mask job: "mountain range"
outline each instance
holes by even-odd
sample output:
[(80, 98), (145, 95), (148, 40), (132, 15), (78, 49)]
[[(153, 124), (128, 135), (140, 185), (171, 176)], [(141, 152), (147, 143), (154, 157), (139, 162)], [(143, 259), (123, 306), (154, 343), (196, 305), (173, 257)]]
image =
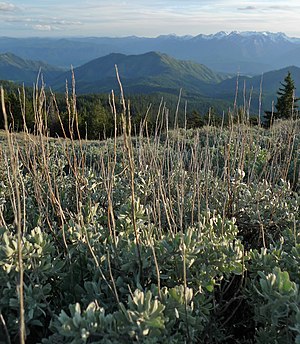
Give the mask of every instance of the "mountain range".
[[(262, 90), (263, 110), (271, 109), (272, 100), (276, 100), (276, 92), (289, 70), (295, 82), (296, 89), (300, 89), (300, 68), (295, 66), (287, 67), (255, 76), (247, 76), (216, 72), (204, 65), (191, 61), (179, 60), (162, 53), (154, 52), (149, 52), (138, 55), (126, 55), (118, 53), (114, 53), (93, 60), (74, 69), (77, 94), (100, 93), (108, 93), (113, 89), (118, 91), (119, 87), (116, 76), (115, 66), (117, 66), (126, 95), (143, 94), (156, 94), (177, 96), (181, 88), (183, 97), (196, 106), (197, 103), (205, 104), (205, 109), (213, 106), (225, 110), (233, 104), (237, 89), (239, 105), (243, 103), (245, 95), (252, 98), (252, 112), (258, 111), (260, 89), (262, 84)], [(49, 65), (43, 62), (23, 59), (11, 53), (0, 54), (0, 80), (9, 80), (31, 86), (36, 80), (40, 69), (46, 85), (58, 92), (65, 92), (66, 79), (71, 85), (71, 71)]]
[(16, 38), (0, 37), (0, 53), (11, 52), (25, 59), (34, 60), (38, 59), (55, 66), (68, 68), (72, 65), (77, 67), (94, 59), (105, 56), (111, 53), (120, 53), (128, 55), (143, 54), (152, 51), (158, 51), (178, 59), (189, 60), (203, 64), (214, 70), (227, 73), (239, 73), (245, 75), (254, 75), (291, 65), (300, 66), (300, 39), (288, 37), (283, 33), (257, 32), (239, 32), (235, 31), (230, 33), (222, 32), (211, 35), (184, 36), (164, 35), (153, 38), (131, 36), (119, 38), (102, 37), (68, 38)]

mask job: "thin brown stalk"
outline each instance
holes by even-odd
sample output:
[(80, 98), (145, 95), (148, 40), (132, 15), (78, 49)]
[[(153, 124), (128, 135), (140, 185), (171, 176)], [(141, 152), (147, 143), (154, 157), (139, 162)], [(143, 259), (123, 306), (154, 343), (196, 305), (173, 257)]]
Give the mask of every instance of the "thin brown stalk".
[[(133, 151), (132, 143), (131, 138), (131, 125), (130, 110), (130, 106), (128, 103), (128, 108), (126, 109), (124, 94), (122, 84), (119, 75), (117, 66), (115, 65), (117, 78), (121, 92), (121, 101), (123, 105), (123, 111), (121, 116), (122, 120), (123, 128), (123, 135), (125, 148), (128, 155), (129, 167), (130, 177), (131, 199), (131, 218), (135, 237), (136, 241), (137, 252), (139, 265), (139, 273), (142, 283), (144, 279), (143, 272), (143, 267), (141, 255), (140, 241), (137, 226), (136, 220), (135, 205), (135, 184), (134, 177), (135, 171)], [(125, 116), (128, 112), (128, 123)]]
[(19, 297), (19, 311), (20, 315), (19, 336), (20, 344), (25, 344), (26, 337), (25, 322), (24, 292), (24, 273), (22, 251), (22, 207), (21, 196), (19, 186), (19, 180), (22, 178), (19, 171), (18, 166), (18, 148), (14, 148), (14, 143), (12, 135), (9, 131), (8, 127), (8, 123), (5, 103), (4, 96), (4, 91), (2, 86), (1, 89), (1, 98), (2, 110), (4, 118), (5, 129), (6, 133), (9, 150), (10, 158), (11, 159), (10, 164), (13, 181), (13, 186), (12, 188), (14, 196), (14, 218), (15, 225), (17, 229), (17, 248), (18, 254), (19, 276), (19, 283), (17, 292)]
[(5, 320), (2, 314), (1, 313), (0, 311), (0, 323), (1, 323), (4, 330), (4, 331), (6, 338), (7, 344), (11, 344), (11, 341), (9, 333), (7, 327)]

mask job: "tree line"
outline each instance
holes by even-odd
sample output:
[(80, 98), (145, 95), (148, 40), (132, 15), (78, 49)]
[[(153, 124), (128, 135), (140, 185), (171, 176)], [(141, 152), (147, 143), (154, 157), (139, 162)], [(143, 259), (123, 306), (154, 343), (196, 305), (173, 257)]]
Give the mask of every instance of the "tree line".
[[(20, 88), (12, 82), (2, 81), (0, 83), (5, 90), (5, 105), (8, 118), (8, 125), (11, 130), (20, 131), (24, 130), (24, 121), (29, 132), (34, 132), (36, 120), (37, 107), (41, 106), (50, 136), (70, 136), (70, 118), (76, 114), (76, 129), (72, 131), (78, 136), (89, 139), (102, 139), (114, 135), (115, 120), (108, 94), (100, 94), (75, 96), (71, 95), (66, 102), (66, 94), (54, 94), (49, 91), (45, 92), (44, 97), (32, 88)], [(193, 128), (201, 127), (208, 124), (216, 126), (225, 125), (234, 122), (241, 122), (245, 120), (245, 115), (242, 108), (238, 109), (233, 115), (228, 112), (222, 115), (219, 108), (212, 108), (199, 102), (197, 107), (193, 102), (187, 112), (184, 100), (180, 106), (180, 115), (176, 117), (176, 111), (178, 99), (175, 95), (158, 94), (154, 95), (144, 95), (140, 94), (130, 96), (131, 102), (130, 110), (133, 130), (138, 133), (141, 121), (147, 123), (147, 129), (150, 133), (154, 131), (158, 114), (163, 119), (163, 111), (165, 110), (169, 117), (169, 129), (175, 126)], [(265, 111), (263, 125), (268, 127), (279, 119), (299, 118), (298, 109), (295, 84), (289, 71), (278, 91), (276, 103), (271, 111)], [(117, 94), (115, 103), (117, 115), (122, 113), (122, 104)], [(255, 125), (259, 123), (258, 116), (252, 116), (248, 118), (248, 124)], [(0, 129), (4, 129), (4, 117), (1, 108), (0, 113)], [(116, 123), (121, 123), (118, 115)]]
[[(0, 83), (5, 91), (5, 104), (8, 120), (9, 129), (17, 132), (24, 130), (25, 123), (29, 132), (34, 132), (36, 123), (36, 111), (40, 107), (50, 136), (55, 137), (70, 136), (70, 130), (77, 137), (92, 139), (103, 139), (114, 135), (115, 119), (111, 102), (107, 94), (78, 95), (74, 97), (71, 92), (66, 100), (66, 94), (59, 93), (55, 95), (49, 91), (45, 91), (44, 95), (33, 89), (19, 87), (11, 82), (4, 81)], [(216, 109), (209, 108), (209, 104), (204, 104), (200, 102), (198, 106), (191, 105), (190, 110), (186, 111), (184, 98), (180, 103), (178, 117), (176, 113), (178, 104), (178, 96), (169, 94), (129, 95), (130, 103), (130, 111), (133, 134), (139, 132), (141, 123), (147, 124), (149, 134), (153, 133), (158, 119), (166, 124), (166, 116), (168, 116), (168, 125), (171, 129), (177, 126), (191, 128), (201, 127), (209, 123), (213, 125), (221, 125), (222, 118)], [(121, 131), (121, 120), (119, 115), (123, 108), (120, 95), (115, 94), (115, 105), (117, 116), (117, 124)], [(5, 129), (4, 118), (1, 107), (0, 114), (0, 129)], [(76, 128), (72, 118), (76, 116)], [(70, 128), (71, 124), (75, 128)]]

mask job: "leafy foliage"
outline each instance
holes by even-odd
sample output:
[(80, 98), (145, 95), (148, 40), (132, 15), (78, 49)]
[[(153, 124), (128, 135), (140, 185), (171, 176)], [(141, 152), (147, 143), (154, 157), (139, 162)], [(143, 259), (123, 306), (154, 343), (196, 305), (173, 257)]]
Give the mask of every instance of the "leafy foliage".
[(14, 343), (19, 341), (21, 287), (20, 283), (21, 267), (24, 271), (23, 292), (26, 336), (29, 343), (173, 343), (214, 343), (229, 342), (290, 343), (299, 342), (299, 268), (300, 264), (299, 205), (299, 123), (295, 121), (266, 130), (239, 125), (228, 128), (205, 127), (199, 130), (178, 129), (171, 131), (159, 124), (151, 137), (141, 128), (139, 135), (131, 138), (130, 121), (123, 115), (123, 137), (98, 141), (53, 140), (48, 137), (47, 126), (35, 137), (25, 133), (22, 137), (8, 131), (6, 139), (1, 136), (0, 203), (0, 338)]

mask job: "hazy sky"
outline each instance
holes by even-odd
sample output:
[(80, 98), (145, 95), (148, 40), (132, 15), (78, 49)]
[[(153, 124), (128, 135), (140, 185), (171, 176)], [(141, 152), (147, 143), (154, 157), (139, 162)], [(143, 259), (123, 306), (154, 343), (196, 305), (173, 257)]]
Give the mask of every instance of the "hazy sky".
[(300, 37), (300, 0), (262, 0), (258, 1), (214, 0), (171, 0), (167, 1), (155, 0), (97, 0), (12, 0), (5, 2), (0, 1), (0, 36), (11, 36), (15, 37), (26, 36), (123, 36), (132, 35), (153, 37), (162, 34), (174, 33), (178, 35), (190, 34), (195, 35), (202, 33), (208, 34), (220, 31), (259, 31), (284, 32), (290, 36)]

